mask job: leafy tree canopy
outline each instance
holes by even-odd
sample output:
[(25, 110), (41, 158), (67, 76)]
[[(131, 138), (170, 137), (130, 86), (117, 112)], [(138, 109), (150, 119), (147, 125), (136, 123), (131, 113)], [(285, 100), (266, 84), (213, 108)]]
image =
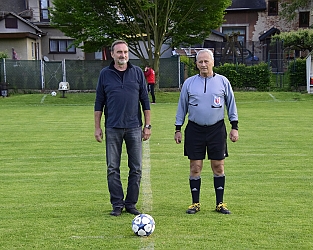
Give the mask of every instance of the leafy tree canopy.
[(277, 40), (275, 39), (282, 40), (283, 42), (284, 48), (288, 48), (298, 50), (304, 51), (307, 50), (312, 51), (313, 47), (313, 30), (311, 29), (300, 29), (296, 31), (284, 32), (279, 33), (281, 34), (276, 34), (272, 37), (272, 41), (273, 43)]
[[(51, 21), (52, 25), (59, 29), (66, 35), (76, 39), (75, 44), (76, 46), (80, 45), (87, 52), (93, 52), (105, 47), (110, 46), (114, 39), (122, 39), (128, 42), (130, 51), (145, 62), (145, 55), (148, 55), (150, 64), (157, 68), (161, 54), (165, 52), (161, 50), (163, 44), (168, 44), (172, 47), (177, 47), (180, 45), (190, 45), (201, 43), (210, 34), (212, 29), (215, 29), (221, 25), (224, 20), (224, 11), (231, 4), (231, 0), (120, 0), (54, 0), (54, 7), (51, 11)], [(140, 40), (145, 45), (139, 46)]]
[(297, 11), (302, 8), (303, 9), (309, 9), (307, 8), (311, 7), (311, 0), (291, 0), (283, 1), (281, 0), (281, 4), (282, 10), (280, 11), (280, 15), (285, 19), (288, 21), (291, 21), (295, 19), (297, 15)]
[(7, 58), (8, 58), (8, 54), (6, 52), (0, 51), (0, 59)]

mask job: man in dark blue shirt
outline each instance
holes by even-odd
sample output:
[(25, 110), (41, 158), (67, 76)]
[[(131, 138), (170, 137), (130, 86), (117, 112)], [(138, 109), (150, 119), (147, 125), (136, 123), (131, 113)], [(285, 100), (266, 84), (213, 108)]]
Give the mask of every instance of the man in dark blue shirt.
[[(103, 132), (101, 128), (101, 121), (103, 110), (105, 119), (105, 131), (106, 153), (108, 187), (110, 194), (110, 199), (113, 209), (110, 214), (114, 216), (120, 216), (125, 206), (126, 211), (135, 215), (140, 214), (136, 207), (138, 199), (142, 169), (142, 140), (148, 140), (151, 134), (150, 111), (150, 106), (147, 89), (143, 72), (140, 68), (128, 62), (129, 56), (128, 44), (125, 41), (119, 40), (113, 43), (111, 47), (111, 55), (114, 60), (110, 65), (101, 70), (96, 91), (96, 97), (94, 109), (95, 131), (95, 137), (98, 142), (102, 142), (103, 136)], [(128, 157), (128, 165), (129, 169), (127, 193), (125, 199), (122, 185), (120, 177), (120, 166), (123, 140), (125, 141)], [(142, 109), (144, 116), (144, 127), (143, 127), (141, 111)]]

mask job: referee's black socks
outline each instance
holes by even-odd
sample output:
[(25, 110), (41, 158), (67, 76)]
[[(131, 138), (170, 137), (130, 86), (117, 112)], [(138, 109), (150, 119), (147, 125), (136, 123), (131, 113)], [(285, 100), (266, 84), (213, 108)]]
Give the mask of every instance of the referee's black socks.
[(189, 180), (191, 193), (192, 197), (192, 203), (199, 203), (200, 199), (199, 197), (200, 197), (201, 178), (200, 176), (196, 177), (192, 177), (190, 176)]
[(225, 176), (224, 174), (220, 176), (214, 175), (214, 185), (216, 197), (216, 205), (217, 205), (221, 202), (223, 202), (224, 191), (225, 181)]

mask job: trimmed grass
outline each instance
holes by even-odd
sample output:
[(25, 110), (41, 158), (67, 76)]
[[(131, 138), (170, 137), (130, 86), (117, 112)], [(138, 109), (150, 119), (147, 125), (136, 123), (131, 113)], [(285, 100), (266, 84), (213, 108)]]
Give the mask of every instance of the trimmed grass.
[[(209, 161), (205, 161), (202, 176), (201, 211), (194, 216), (184, 213), (191, 201), (188, 183), (189, 163), (183, 155), (183, 145), (176, 145), (173, 138), (175, 115), (179, 92), (156, 92), (157, 104), (152, 106), (152, 136), (149, 141), (150, 155), (150, 174), (151, 194), (141, 192), (138, 208), (142, 210), (148, 196), (151, 209), (142, 212), (151, 214), (156, 222), (156, 231), (148, 238), (136, 237), (131, 230), (131, 222), (134, 216), (126, 213), (119, 217), (110, 217), (111, 206), (107, 189), (104, 143), (97, 143), (94, 139), (93, 109), (94, 93), (66, 93), (66, 99), (43, 94), (13, 95), (7, 98), (0, 98), (0, 132), (1, 158), (0, 175), (1, 182), (0, 197), (0, 249), (199, 249), (313, 249), (311, 237), (313, 220), (311, 215), (313, 176), (311, 146), (313, 96), (308, 94), (273, 92), (235, 92), (239, 115), (239, 130), (240, 140), (236, 143), (228, 142), (230, 156), (225, 161), (226, 177), (225, 200), (233, 214), (223, 215), (214, 212), (214, 191)], [(121, 167), (124, 186), (127, 178), (127, 158), (124, 152)]]

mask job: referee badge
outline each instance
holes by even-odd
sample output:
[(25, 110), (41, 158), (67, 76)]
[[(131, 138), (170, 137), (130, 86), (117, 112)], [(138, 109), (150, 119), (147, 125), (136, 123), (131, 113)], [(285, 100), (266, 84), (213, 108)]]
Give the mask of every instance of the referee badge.
[(221, 104), (221, 98), (217, 96), (214, 96), (214, 105), (216, 106), (220, 106)]

